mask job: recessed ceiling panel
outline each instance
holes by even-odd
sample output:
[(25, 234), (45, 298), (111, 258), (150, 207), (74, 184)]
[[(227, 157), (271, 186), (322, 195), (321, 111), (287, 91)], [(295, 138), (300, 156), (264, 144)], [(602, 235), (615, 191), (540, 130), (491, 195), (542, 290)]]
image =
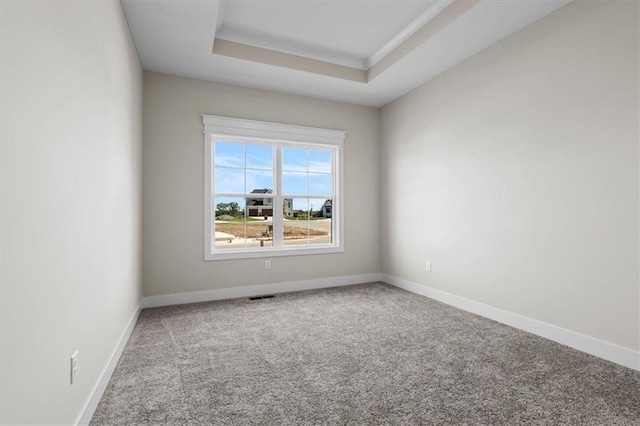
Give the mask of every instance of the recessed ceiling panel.
[(444, 1), (352, 0), (344, 1), (310, 0), (269, 0), (257, 2), (237, 1), (230, 0), (224, 3), (222, 19), (216, 34), (218, 38), (343, 65), (364, 70), (368, 67), (367, 60), (416, 19), (431, 8), (440, 6)]
[[(123, 0), (127, 20), (144, 69), (151, 71), (377, 107), (382, 106), (493, 44), (572, 1), (568, 0), (473, 0), (466, 9), (443, 22), (442, 18), (466, 0), (423, 1), (417, 0), (299, 0), (225, 1), (218, 0), (176, 1)], [(380, 49), (402, 36), (423, 34), (426, 25), (433, 34), (421, 38), (418, 44), (397, 57), (373, 78), (359, 79), (357, 74), (371, 66), (371, 56), (381, 58)], [(230, 43), (225, 43), (233, 54), (214, 54), (214, 37), (232, 42), (245, 44), (244, 50), (255, 50), (244, 54)], [(274, 50), (285, 58), (278, 63), (267, 50)], [(339, 70), (340, 65), (359, 69)], [(378, 63), (384, 65), (388, 62), (388, 56)], [(267, 58), (250, 58), (249, 53)], [(283, 66), (283, 62), (292, 62), (294, 66)], [(421, 30), (417, 23), (425, 23)], [(320, 70), (332, 66), (337, 69)]]

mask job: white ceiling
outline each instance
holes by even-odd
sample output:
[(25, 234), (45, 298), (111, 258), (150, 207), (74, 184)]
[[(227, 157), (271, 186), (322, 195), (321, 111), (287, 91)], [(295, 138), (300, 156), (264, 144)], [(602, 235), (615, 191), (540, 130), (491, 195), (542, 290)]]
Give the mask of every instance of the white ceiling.
[[(476, 0), (475, 5), (467, 0), (413, 1), (369, 0), (264, 0), (260, 1), (204, 0), (124, 0), (123, 5), (138, 53), (146, 70), (370, 106), (383, 106), (464, 60), (566, 4), (572, 0)], [(260, 48), (252, 60), (212, 53), (215, 39), (229, 41)], [(341, 74), (341, 69), (362, 74), (362, 82), (331, 76)], [(451, 13), (463, 1), (467, 2), (463, 13), (458, 16)], [(383, 70), (374, 74), (365, 71), (373, 66)], [(293, 69), (288, 65), (302, 61), (303, 66)], [(336, 68), (338, 74), (324, 72), (329, 67)]]
[(308, 1), (277, 1), (269, 0), (260, 2), (228, 1), (223, 7), (221, 24), (216, 34), (217, 38), (268, 48), (361, 69), (369, 68), (368, 60), (418, 17), (439, 5), (438, 1), (387, 1), (355, 0), (339, 2), (322, 0)]

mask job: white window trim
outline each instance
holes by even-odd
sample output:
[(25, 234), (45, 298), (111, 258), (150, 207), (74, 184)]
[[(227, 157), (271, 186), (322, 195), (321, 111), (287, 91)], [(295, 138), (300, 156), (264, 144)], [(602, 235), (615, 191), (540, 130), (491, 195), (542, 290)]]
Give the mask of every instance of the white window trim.
[[(209, 115), (203, 115), (204, 151), (204, 255), (205, 261), (257, 258), (335, 253), (344, 252), (343, 148), (346, 133), (340, 130), (326, 129)], [(272, 247), (256, 250), (246, 250), (213, 252), (213, 220), (214, 208), (212, 204), (213, 160), (213, 143), (216, 138), (240, 139), (246, 142), (258, 141), (283, 144), (310, 145), (325, 145), (335, 150), (334, 169), (334, 203), (332, 215), (335, 219), (332, 236), (333, 243), (327, 245), (299, 246), (282, 248)], [(280, 187), (280, 175), (276, 174), (276, 188)], [(274, 207), (277, 200), (281, 201), (282, 196), (274, 197)], [(274, 228), (276, 219), (274, 214)]]

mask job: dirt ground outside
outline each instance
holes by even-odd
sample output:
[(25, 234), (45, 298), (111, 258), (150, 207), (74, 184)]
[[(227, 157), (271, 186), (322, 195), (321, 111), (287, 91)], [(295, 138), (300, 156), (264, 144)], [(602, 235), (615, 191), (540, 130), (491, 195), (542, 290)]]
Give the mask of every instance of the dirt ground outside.
[[(245, 233), (245, 223), (234, 223), (216, 222), (215, 227), (216, 231), (233, 235), (238, 238), (261, 238), (269, 236), (268, 234), (270, 224), (262, 223), (246, 222), (246, 236)], [(306, 223), (298, 223), (294, 224), (285, 224), (284, 229), (284, 237), (294, 238), (298, 237), (323, 236), (328, 235), (328, 232), (324, 231), (305, 227)]]

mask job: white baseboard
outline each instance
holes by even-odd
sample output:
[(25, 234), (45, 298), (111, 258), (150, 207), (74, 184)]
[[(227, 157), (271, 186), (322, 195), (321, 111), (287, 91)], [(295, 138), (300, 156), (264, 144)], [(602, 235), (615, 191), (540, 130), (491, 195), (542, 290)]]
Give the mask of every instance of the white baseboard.
[(640, 371), (640, 352), (560, 327), (504, 310), (403, 279), (385, 274), (381, 274), (382, 281), (397, 287), (441, 302), (542, 337), (629, 368)]
[(380, 274), (374, 273), (300, 281), (258, 285), (196, 292), (144, 297), (134, 312), (120, 338), (117, 345), (112, 354), (80, 416), (74, 424), (80, 425), (88, 425), (96, 409), (137, 322), (143, 308), (164, 306), (189, 303), (263, 295), (332, 287), (380, 281)]
[(205, 291), (182, 293), (154, 296), (148, 296), (143, 298), (143, 308), (147, 308), (227, 299), (250, 297), (269, 294), (274, 294), (298, 291), (341, 286), (363, 283), (380, 281), (380, 274), (374, 273), (372, 274), (366, 274), (345, 276), (299, 281), (265, 284), (249, 286), (209, 290)]
[(118, 342), (110, 357), (109, 361), (103, 371), (97, 384), (96, 385), (79, 418), (75, 424), (78, 425), (88, 425), (98, 405), (121, 356), (132, 333), (142, 310), (142, 300), (137, 306), (127, 325), (122, 333)]
[(268, 284), (185, 293), (144, 297), (133, 313), (83, 411), (76, 424), (85, 425), (89, 423), (96, 409), (143, 308), (255, 296), (341, 286), (371, 282), (382, 281), (397, 287), (444, 303), (531, 333), (632, 369), (640, 371), (640, 352), (540, 321), (494, 307), (413, 282), (385, 274), (366, 274)]

